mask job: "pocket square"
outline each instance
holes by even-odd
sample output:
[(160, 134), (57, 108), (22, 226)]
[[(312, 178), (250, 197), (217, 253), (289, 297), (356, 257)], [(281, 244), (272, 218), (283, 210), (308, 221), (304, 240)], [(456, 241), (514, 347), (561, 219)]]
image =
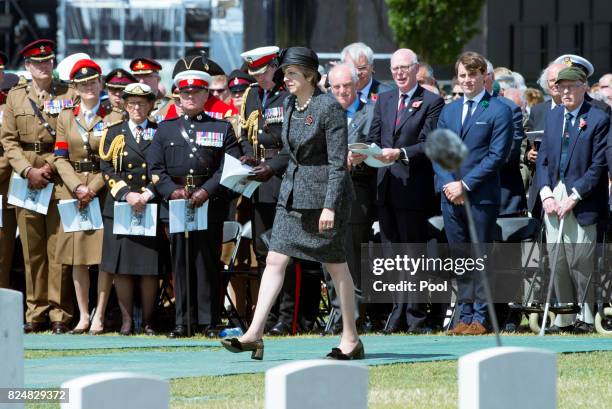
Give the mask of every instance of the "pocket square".
[(474, 124), (479, 125), (488, 125), (488, 122), (477, 122)]

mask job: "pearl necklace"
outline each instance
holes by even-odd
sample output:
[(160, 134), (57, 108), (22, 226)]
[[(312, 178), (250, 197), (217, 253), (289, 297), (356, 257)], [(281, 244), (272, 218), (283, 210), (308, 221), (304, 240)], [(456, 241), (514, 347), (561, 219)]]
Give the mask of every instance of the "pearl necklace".
[(297, 111), (300, 112), (304, 112), (308, 107), (312, 99), (312, 94), (311, 96), (302, 107), (298, 103), (298, 99), (296, 98), (294, 106)]

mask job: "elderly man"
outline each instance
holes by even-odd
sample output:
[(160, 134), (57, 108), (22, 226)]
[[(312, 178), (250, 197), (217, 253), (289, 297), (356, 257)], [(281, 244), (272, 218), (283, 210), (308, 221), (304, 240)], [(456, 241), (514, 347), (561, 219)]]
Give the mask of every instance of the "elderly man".
[[(382, 243), (423, 243), (427, 241), (428, 220), (436, 207), (431, 163), (424, 154), (424, 145), (427, 136), (435, 127), (444, 103), (442, 98), (426, 90), (417, 83), (419, 64), (415, 53), (408, 49), (399, 49), (391, 57), (391, 73), (399, 90), (391, 90), (381, 94), (375, 106), (374, 117), (367, 142), (377, 144), (383, 148), (382, 153), (378, 158), (382, 161), (392, 165), (378, 169), (376, 202), (378, 206)], [(400, 331), (405, 324), (410, 332), (419, 332), (426, 317), (422, 307), (417, 304), (396, 303), (389, 319), (386, 332)], [(350, 158), (353, 165), (361, 163), (366, 157), (352, 154)]]
[(583, 333), (593, 332), (593, 313), (591, 307), (594, 300), (593, 285), (589, 285), (597, 236), (597, 224), (606, 218), (608, 193), (606, 169), (606, 146), (610, 123), (609, 116), (586, 101), (587, 79), (583, 71), (575, 67), (569, 67), (559, 73), (556, 82), (557, 88), (561, 95), (562, 104), (548, 114), (537, 162), (537, 184), (545, 214), (544, 218), (548, 242), (559, 246), (557, 259), (551, 261), (556, 272), (554, 284), (557, 300), (562, 303), (585, 299), (579, 315), (569, 314), (558, 314), (552, 331), (561, 330)]
[(343, 49), (341, 53), (341, 62), (353, 64), (356, 69), (358, 74), (357, 91), (359, 99), (365, 103), (372, 102), (376, 102), (379, 94), (391, 89), (386, 85), (381, 83), (373, 78), (374, 66), (374, 59), (372, 49), (364, 43), (359, 42), (350, 44)]
[[(348, 264), (357, 290), (361, 290), (361, 244), (368, 242), (372, 224), (376, 217), (376, 209), (374, 199), (376, 187), (376, 169), (362, 164), (351, 167), (351, 176), (356, 194), (356, 198), (353, 202), (345, 243)], [(374, 112), (374, 105), (365, 103), (357, 98), (357, 91), (358, 73), (352, 64), (342, 63), (333, 67), (328, 76), (331, 93), (345, 110), (348, 127), (348, 143), (365, 142), (369, 132)], [(338, 301), (333, 286), (332, 280), (326, 271), (326, 281), (332, 297), (332, 304), (334, 311), (331, 333), (340, 333), (341, 314)]]
[(421, 86), (428, 85), (436, 87), (436, 80), (434, 76), (434, 72), (432, 67), (429, 64), (421, 62), (419, 67), (419, 71), (417, 73), (417, 81)]
[(539, 147), (547, 116), (555, 108), (561, 104), (561, 95), (558, 91), (555, 83), (559, 72), (567, 67), (565, 64), (552, 62), (548, 67), (544, 69), (538, 81), (538, 83), (545, 93), (549, 95), (551, 99), (535, 105), (531, 108), (529, 117), (525, 126), (525, 131), (530, 132), (534, 132), (531, 137), (527, 138), (521, 150), (526, 153), (522, 157), (523, 162), (531, 171), (531, 178), (528, 190), (527, 208), (533, 217), (540, 218), (542, 209), (540, 199), (537, 191), (537, 187), (533, 182), (536, 177), (536, 168), (535, 164), (537, 159)]
[(600, 78), (598, 82), (599, 84), (599, 94), (604, 98), (604, 102), (611, 106), (612, 106), (612, 73), (607, 73)]

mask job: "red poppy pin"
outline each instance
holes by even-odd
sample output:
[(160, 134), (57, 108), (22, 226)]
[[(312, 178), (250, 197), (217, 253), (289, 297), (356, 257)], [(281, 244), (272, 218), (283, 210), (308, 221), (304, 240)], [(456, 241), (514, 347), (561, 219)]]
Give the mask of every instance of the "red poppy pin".
[(584, 118), (580, 118), (579, 124), (579, 128), (580, 130), (584, 130), (586, 128), (587, 124), (586, 120)]
[(376, 102), (378, 98), (378, 95), (373, 93), (373, 94), (370, 95), (370, 99), (374, 102)]
[(417, 109), (420, 107), (423, 101), (421, 100), (417, 100), (412, 103), (412, 108)]
[(305, 120), (305, 124), (308, 125), (312, 125), (314, 122), (314, 117), (312, 115), (308, 115)]

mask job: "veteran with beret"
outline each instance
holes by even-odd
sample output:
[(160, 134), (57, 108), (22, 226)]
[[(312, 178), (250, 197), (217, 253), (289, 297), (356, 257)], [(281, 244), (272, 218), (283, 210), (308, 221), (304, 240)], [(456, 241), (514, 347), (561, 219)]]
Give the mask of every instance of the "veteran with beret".
[(1, 138), (5, 156), (16, 173), (27, 179), (31, 189), (42, 189), (49, 183), (55, 184), (47, 215), (20, 208), (16, 210), (25, 263), (26, 286), (26, 319), (25, 332), (40, 331), (47, 329), (49, 319), (54, 333), (65, 333), (73, 314), (72, 295), (73, 288), (70, 276), (70, 268), (62, 265), (56, 259), (56, 242), (60, 221), (57, 206), (57, 193), (60, 181), (54, 167), (46, 161), (53, 155), (57, 131), (57, 120), (60, 112), (74, 108), (75, 91), (64, 83), (54, 80), (52, 75), (55, 58), (54, 42), (47, 40), (39, 40), (25, 46), (20, 53), (25, 62), (25, 67), (32, 77), (32, 81), (15, 87), (9, 92), (3, 118)]
[[(208, 94), (210, 75), (196, 64), (189, 69), (178, 72), (174, 79), (180, 96), (180, 103), (183, 113), (180, 117), (164, 121), (159, 126), (151, 147), (147, 153), (147, 161), (151, 167), (152, 178), (156, 192), (163, 200), (161, 212), (163, 221), (168, 223), (168, 200), (187, 199), (191, 207), (198, 208), (208, 201), (208, 230), (190, 232), (187, 239), (184, 233), (170, 234), (175, 288), (176, 328), (170, 333), (169, 337), (181, 337), (187, 335), (188, 314), (191, 323), (197, 324), (207, 331), (219, 321), (219, 262), (223, 222), (227, 213), (227, 201), (220, 183), (225, 153), (239, 158), (238, 143), (230, 123), (210, 117), (203, 110)], [(191, 311), (187, 311), (187, 294), (190, 290)], [(186, 287), (188, 270), (190, 274), (190, 289)], [(189, 246), (190, 258), (186, 259), (186, 246)]]
[[(128, 114), (128, 119), (111, 125), (106, 132), (100, 144), (101, 168), (104, 175), (104, 181), (110, 193), (106, 198), (103, 215), (104, 225), (104, 237), (102, 250), (101, 275), (110, 275), (116, 289), (122, 314), (121, 335), (130, 335), (133, 330), (133, 299), (134, 287), (139, 284), (143, 314), (143, 332), (148, 335), (154, 335), (153, 322), (153, 314), (158, 285), (159, 276), (165, 271), (165, 263), (169, 257), (161, 229), (155, 237), (124, 235), (113, 234), (114, 208), (115, 202), (126, 202), (137, 212), (143, 212), (147, 203), (159, 203), (159, 197), (155, 192), (146, 157), (156, 133), (157, 124), (147, 119), (155, 101), (155, 93), (147, 84), (133, 83), (126, 86), (123, 92), (124, 106)], [(99, 301), (96, 316), (99, 312), (99, 322), (103, 322), (106, 304)]]

